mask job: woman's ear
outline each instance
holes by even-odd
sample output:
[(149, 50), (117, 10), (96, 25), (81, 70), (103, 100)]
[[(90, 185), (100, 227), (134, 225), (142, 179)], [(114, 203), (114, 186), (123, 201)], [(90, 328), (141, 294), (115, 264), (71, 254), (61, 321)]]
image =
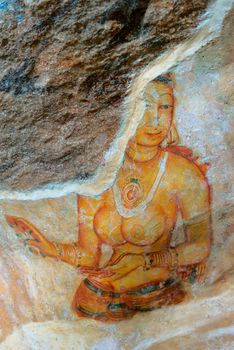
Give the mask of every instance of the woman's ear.
[(168, 145), (177, 145), (179, 142), (179, 135), (176, 127), (174, 122), (173, 122), (170, 129), (168, 137)]
[(179, 141), (179, 135), (176, 126), (174, 122), (172, 122), (172, 124), (168, 133), (166, 137), (161, 144), (164, 147), (166, 147), (174, 145), (178, 145)]

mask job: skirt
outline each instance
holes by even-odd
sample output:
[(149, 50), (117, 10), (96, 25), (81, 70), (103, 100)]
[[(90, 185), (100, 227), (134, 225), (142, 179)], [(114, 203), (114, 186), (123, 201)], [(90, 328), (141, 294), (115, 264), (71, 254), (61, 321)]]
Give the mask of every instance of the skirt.
[(180, 282), (169, 278), (168, 281), (151, 283), (139, 288), (120, 293), (103, 289), (103, 288), (87, 278), (83, 280), (77, 290), (73, 300), (72, 307), (77, 316), (95, 319), (105, 322), (110, 322), (123, 320), (131, 318), (138, 312), (143, 312), (150, 311), (163, 306), (177, 304), (183, 301), (186, 297), (186, 293)]

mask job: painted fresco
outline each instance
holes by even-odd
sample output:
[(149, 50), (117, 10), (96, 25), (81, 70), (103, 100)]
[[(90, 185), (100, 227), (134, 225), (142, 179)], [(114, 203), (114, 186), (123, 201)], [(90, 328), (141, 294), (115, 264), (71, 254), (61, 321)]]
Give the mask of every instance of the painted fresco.
[[(181, 145), (174, 117), (176, 104), (175, 91), (177, 87), (174, 74), (169, 73), (158, 77), (147, 85), (143, 95), (146, 105), (145, 112), (133, 138), (129, 140), (124, 159), (118, 173), (113, 186), (98, 196), (90, 197), (77, 195), (78, 241), (64, 243), (51, 241), (31, 223), (25, 218), (8, 215), (6, 217), (8, 223), (14, 230), (18, 238), (35, 254), (65, 262), (78, 269), (82, 273), (83, 278), (74, 296), (72, 308), (78, 317), (86, 317), (108, 322), (130, 318), (135, 314), (182, 302), (188, 297), (184, 284), (200, 282), (204, 279), (206, 262), (211, 249), (211, 234), (210, 191), (206, 173), (209, 164), (202, 163), (197, 155), (190, 149)], [(183, 224), (184, 239), (178, 243), (173, 238), (173, 234), (179, 219)], [(109, 256), (105, 257), (103, 246), (108, 247)]]

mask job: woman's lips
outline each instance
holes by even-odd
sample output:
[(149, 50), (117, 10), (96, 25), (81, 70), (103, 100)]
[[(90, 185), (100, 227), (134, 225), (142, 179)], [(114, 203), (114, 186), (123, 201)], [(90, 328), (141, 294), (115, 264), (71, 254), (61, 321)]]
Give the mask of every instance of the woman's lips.
[(147, 132), (147, 135), (151, 136), (155, 136), (161, 134), (161, 131), (157, 131), (159, 132)]

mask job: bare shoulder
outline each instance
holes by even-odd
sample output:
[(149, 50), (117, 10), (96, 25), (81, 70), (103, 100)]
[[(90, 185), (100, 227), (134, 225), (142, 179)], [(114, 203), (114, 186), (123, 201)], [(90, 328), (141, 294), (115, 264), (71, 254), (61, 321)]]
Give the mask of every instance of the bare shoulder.
[(79, 208), (84, 210), (88, 210), (90, 212), (96, 212), (101, 205), (105, 202), (106, 198), (106, 192), (102, 193), (102, 194), (94, 196), (90, 196), (78, 195), (77, 199), (78, 207)]
[(185, 157), (169, 152), (168, 151), (167, 169), (167, 173), (168, 177), (173, 184), (177, 184), (177, 186), (185, 188), (188, 187), (191, 189), (191, 185), (195, 190), (197, 187), (208, 188), (208, 183), (206, 178), (198, 166), (191, 160), (185, 158)]

